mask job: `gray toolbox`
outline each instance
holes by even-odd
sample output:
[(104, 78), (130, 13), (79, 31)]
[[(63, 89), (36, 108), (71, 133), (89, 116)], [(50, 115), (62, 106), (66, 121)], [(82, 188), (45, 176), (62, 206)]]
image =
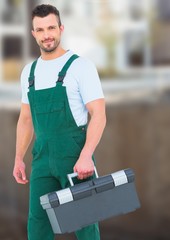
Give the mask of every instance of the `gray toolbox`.
[(73, 232), (78, 230), (86, 226), (111, 217), (119, 215), (128, 213), (133, 211), (140, 207), (139, 200), (136, 191), (134, 180), (134, 173), (132, 169), (127, 169), (112, 173), (112, 174), (100, 177), (98, 177), (97, 173), (95, 168), (96, 178), (73, 186), (72, 178), (78, 175), (76, 173), (68, 174), (68, 178), (70, 182), (71, 187), (61, 190), (54, 192), (49, 193), (40, 197), (40, 201), (42, 206), (46, 211), (48, 215), (54, 233), (57, 234)]

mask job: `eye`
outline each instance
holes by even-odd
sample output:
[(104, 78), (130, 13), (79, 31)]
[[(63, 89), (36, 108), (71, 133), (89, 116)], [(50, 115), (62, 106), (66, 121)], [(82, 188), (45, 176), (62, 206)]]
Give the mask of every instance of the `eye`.
[(56, 29), (56, 26), (51, 26), (50, 25), (49, 30), (53, 30)]
[(37, 31), (35, 32), (42, 32), (43, 30), (39, 28), (35, 30)]

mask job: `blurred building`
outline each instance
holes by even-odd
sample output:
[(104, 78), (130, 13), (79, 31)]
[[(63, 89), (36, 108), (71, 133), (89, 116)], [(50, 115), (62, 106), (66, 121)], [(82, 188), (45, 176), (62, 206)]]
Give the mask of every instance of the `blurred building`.
[(28, 55), (29, 44), (28, 40), (27, 21), (27, 10), (26, 1), (16, 0), (15, 1), (9, 0), (2, 0), (0, 4), (1, 4), (0, 11), (0, 81), (5, 80), (3, 81), (8, 81), (18, 79), (19, 75), (23, 62), (26, 62)]
[(155, 0), (156, 4), (156, 9), (154, 13), (153, 14), (153, 21), (151, 22), (152, 34), (152, 48), (153, 64), (157, 66), (162, 65), (166, 66), (170, 64), (170, 33), (170, 1), (166, 0)]
[(137, 1), (133, 0), (93, 0), (95, 1), (85, 0), (80, 1), (78, 0), (71, 1), (65, 0), (53, 0), (49, 1), (45, 0), (30, 1), (24, 0), (1, 0), (0, 17), (0, 82), (5, 81), (18, 80), (20, 75), (21, 70), (24, 65), (39, 55), (39, 50), (31, 34), (31, 20), (30, 15), (31, 11), (37, 4), (48, 3), (55, 5), (60, 10), (62, 21), (65, 26), (65, 30), (63, 38), (63, 44), (66, 49), (71, 49), (81, 55), (91, 58), (95, 63), (102, 78), (113, 78), (115, 75), (133, 73), (137, 70), (141, 73), (143, 68), (150, 67), (169, 63), (170, 55), (168, 34), (169, 30), (169, 10), (168, 12), (169, 1), (165, 0), (141, 0)]
[[(159, 240), (170, 240), (169, 224), (170, 220), (170, 214), (168, 210), (170, 199), (170, 194), (168, 190), (170, 185), (169, 169), (170, 141), (170, 87), (169, 74), (165, 80), (165, 75), (159, 76), (157, 74), (160, 68), (164, 75), (169, 70), (170, 58), (169, 24), (170, 18), (169, 9), (169, 0), (59, 0), (1, 0), (0, 5), (0, 123), (1, 127), (0, 142), (0, 162), (2, 171), (0, 173), (0, 239), (7, 240), (21, 240), (26, 239), (26, 229), (28, 208), (29, 186), (17, 185), (12, 176), (15, 148), (16, 126), (19, 114), (20, 98), (19, 80), (21, 71), (24, 65), (39, 56), (39, 50), (35, 41), (31, 35), (31, 21), (30, 14), (35, 5), (43, 3), (49, 3), (55, 5), (60, 11), (65, 30), (63, 38), (63, 44), (66, 49), (71, 49), (79, 54), (92, 59), (96, 65), (102, 80), (108, 78), (115, 81), (101, 81), (106, 98), (107, 116), (107, 126), (100, 144), (95, 154), (100, 175), (125, 168), (133, 168), (136, 174), (136, 183), (141, 202), (141, 209), (134, 213), (105, 221), (101, 225), (102, 239), (109, 240)], [(31, 169), (31, 147), (26, 155), (27, 173), (29, 177)], [(57, 239), (75, 239), (70, 237), (57, 236)], [(154, 74), (154, 78), (146, 77), (146, 72)], [(138, 81), (141, 75), (143, 81)]]

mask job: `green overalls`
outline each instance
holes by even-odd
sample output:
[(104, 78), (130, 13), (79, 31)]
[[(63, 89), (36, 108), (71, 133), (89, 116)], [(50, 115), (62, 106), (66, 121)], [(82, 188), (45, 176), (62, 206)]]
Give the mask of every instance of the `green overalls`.
[[(34, 145), (32, 152), (33, 156), (31, 177), (30, 178), (30, 203), (28, 225), (28, 240), (54, 240), (54, 235), (46, 213), (40, 204), (40, 196), (55, 191), (66, 188), (70, 185), (67, 178), (67, 174), (73, 172), (73, 167), (78, 159), (85, 142), (86, 136), (86, 126), (77, 126), (70, 109), (66, 91), (66, 87), (63, 86), (63, 81), (67, 71), (73, 61), (79, 56), (73, 55), (66, 63), (59, 74), (55, 87), (41, 90), (35, 90), (34, 85), (34, 73), (37, 61), (35, 61), (32, 65), (29, 78), (29, 90), (28, 95), (36, 139)], [(100, 238), (98, 224), (93, 224), (76, 232), (77, 239), (82, 240), (99, 240)], [(79, 182), (78, 178), (76, 181)]]

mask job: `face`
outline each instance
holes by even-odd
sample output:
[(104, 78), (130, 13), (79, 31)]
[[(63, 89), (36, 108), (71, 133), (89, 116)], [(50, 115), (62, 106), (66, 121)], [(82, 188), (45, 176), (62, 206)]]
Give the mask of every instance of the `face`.
[(54, 52), (60, 44), (61, 34), (64, 29), (63, 25), (62, 24), (59, 28), (57, 17), (53, 14), (49, 14), (48, 16), (42, 18), (40, 17), (35, 17), (33, 20), (33, 27), (32, 34), (36, 40), (41, 50), (42, 51), (47, 53)]

